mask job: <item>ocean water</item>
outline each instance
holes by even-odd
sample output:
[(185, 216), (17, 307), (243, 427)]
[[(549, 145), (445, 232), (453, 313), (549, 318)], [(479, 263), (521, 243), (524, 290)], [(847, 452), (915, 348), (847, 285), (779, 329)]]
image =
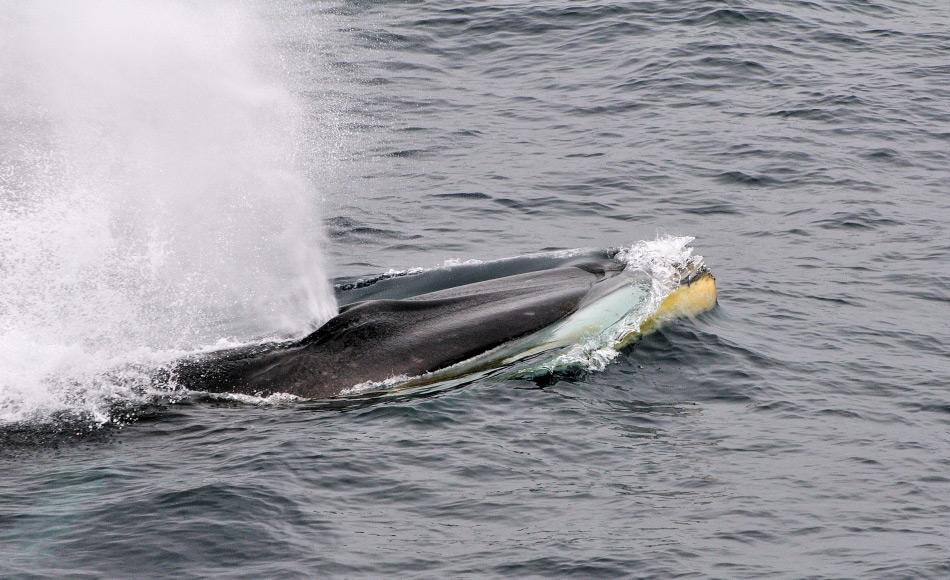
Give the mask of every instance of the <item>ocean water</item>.
[[(85, 85), (84, 67), (45, 52), (23, 52), (62, 66), (10, 75), (15, 59), (0, 60), (0, 577), (943, 577), (950, 575), (950, 9), (944, 0), (537, 2), (272, 2), (192, 16), (186, 10), (159, 13), (156, 30), (180, 30), (183, 38), (208, 38), (169, 55), (157, 77), (134, 77), (154, 98), (142, 101), (120, 81), (156, 57), (155, 46), (183, 46), (178, 36), (114, 36), (118, 45), (138, 47), (117, 67), (96, 66), (88, 94), (62, 88)], [(693, 246), (718, 278), (719, 305), (695, 320), (683, 320), (651, 335), (601, 369), (582, 369), (541, 380), (477, 380), (425, 395), (337, 407), (282, 400), (253, 402), (168, 391), (131, 371), (116, 382), (74, 359), (114, 361), (148, 347), (147, 361), (280, 327), (287, 313), (323, 317), (328, 302), (317, 274), (339, 280), (541, 251), (628, 246), (668, 234), (695, 238)], [(80, 138), (70, 165), (34, 153), (47, 150), (45, 133), (32, 128), (62, 119), (82, 137), (88, 117), (99, 118), (98, 95), (123, 112), (98, 138), (134, 158), (117, 178), (115, 154), (86, 155), (97, 148)], [(56, 18), (58, 45), (7, 13), (4, 54), (37, 38), (60, 53), (110, 63), (113, 44), (88, 45), (90, 37), (69, 27), (74, 18)], [(82, 185), (49, 199), (41, 219), (23, 209), (38, 182)], [(202, 107), (169, 125), (149, 114), (169, 101)], [(47, 96), (50, 79), (73, 74), (80, 85), (58, 85), (55, 100), (33, 109), (23, 91)], [(322, 220), (326, 230), (304, 244), (270, 235), (281, 223), (302, 236)], [(127, 214), (145, 188), (155, 221)], [(131, 268), (161, 285), (126, 287), (120, 279)], [(200, 189), (154, 167), (179, 169), (200, 177)], [(77, 275), (77, 284), (39, 284), (39, 275)], [(261, 310), (260, 297), (287, 291), (280, 308)], [(61, 307), (65, 300), (93, 290), (78, 311)], [(186, 258), (168, 270), (152, 251)], [(238, 204), (210, 195), (237, 187)], [(176, 229), (177, 237), (163, 238), (149, 224)], [(135, 243), (131, 258), (113, 244)], [(101, 39), (124, 27), (95, 29)], [(93, 239), (78, 261), (72, 250)], [(193, 275), (178, 283), (179, 263)], [(158, 143), (141, 139), (160, 127)], [(115, 22), (136, 23), (135, 10)], [(233, 114), (244, 123), (227, 133)]]

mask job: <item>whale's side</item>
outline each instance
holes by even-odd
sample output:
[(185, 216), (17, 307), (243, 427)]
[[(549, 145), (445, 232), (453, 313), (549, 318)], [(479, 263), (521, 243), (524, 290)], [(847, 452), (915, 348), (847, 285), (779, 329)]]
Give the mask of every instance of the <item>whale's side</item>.
[[(342, 312), (314, 332), (301, 340), (210, 353), (181, 361), (173, 371), (181, 385), (192, 390), (267, 396), (276, 393), (288, 393), (306, 398), (329, 398), (344, 394), (354, 385), (380, 383), (392, 377), (423, 377), (415, 382), (429, 383), (483, 369), (508, 364), (529, 355), (561, 347), (616, 324), (644, 294), (647, 284), (642, 273), (625, 271), (625, 264), (614, 258), (614, 252), (601, 252), (579, 256), (513, 260), (501, 266), (449, 268), (409, 279), (403, 285), (386, 280), (378, 287), (354, 285), (343, 298)], [(641, 328), (620, 339), (625, 345), (672, 317), (696, 314), (715, 305), (715, 281), (704, 271), (671, 293)]]

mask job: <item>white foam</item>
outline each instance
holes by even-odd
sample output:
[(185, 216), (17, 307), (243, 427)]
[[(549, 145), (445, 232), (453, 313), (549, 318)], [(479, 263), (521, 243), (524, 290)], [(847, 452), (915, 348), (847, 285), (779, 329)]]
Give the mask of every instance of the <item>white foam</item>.
[(419, 377), (410, 377), (406, 375), (397, 375), (381, 381), (367, 381), (342, 390), (340, 394), (343, 396), (349, 396), (377, 390), (387, 390), (404, 383)]
[(263, 406), (283, 406), (304, 400), (300, 397), (287, 393), (275, 393), (265, 397), (235, 393), (210, 394), (211, 397), (222, 400), (228, 400), (250, 405)]
[(630, 247), (622, 249), (617, 255), (617, 259), (626, 263), (628, 268), (642, 271), (649, 275), (653, 283), (653, 293), (661, 300), (681, 284), (683, 275), (694, 272), (703, 266), (703, 256), (693, 255), (693, 248), (689, 246), (696, 238), (688, 236), (668, 236), (658, 236), (655, 240), (638, 242)]

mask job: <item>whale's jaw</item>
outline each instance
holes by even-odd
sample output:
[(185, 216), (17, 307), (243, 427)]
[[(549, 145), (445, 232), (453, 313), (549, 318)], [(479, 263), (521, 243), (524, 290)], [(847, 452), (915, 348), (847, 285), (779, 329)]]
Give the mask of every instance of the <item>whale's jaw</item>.
[(677, 288), (668, 294), (653, 313), (641, 323), (639, 330), (626, 335), (614, 347), (619, 349), (627, 346), (641, 337), (649, 334), (657, 330), (667, 323), (679, 318), (692, 318), (713, 309), (717, 303), (717, 287), (715, 278), (707, 269), (703, 268), (692, 275)]

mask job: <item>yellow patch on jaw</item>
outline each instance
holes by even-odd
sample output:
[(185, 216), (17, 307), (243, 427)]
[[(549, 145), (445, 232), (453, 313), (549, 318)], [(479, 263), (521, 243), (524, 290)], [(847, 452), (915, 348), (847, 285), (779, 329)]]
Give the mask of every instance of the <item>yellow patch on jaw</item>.
[(683, 317), (693, 317), (712, 309), (716, 305), (717, 297), (717, 289), (715, 279), (709, 272), (705, 272), (688, 284), (684, 284), (670, 293), (661, 303), (655, 312), (641, 324), (638, 332), (631, 333), (624, 337), (616, 344), (615, 348), (622, 348), (630, 344), (637, 339), (654, 331), (670, 320)]

